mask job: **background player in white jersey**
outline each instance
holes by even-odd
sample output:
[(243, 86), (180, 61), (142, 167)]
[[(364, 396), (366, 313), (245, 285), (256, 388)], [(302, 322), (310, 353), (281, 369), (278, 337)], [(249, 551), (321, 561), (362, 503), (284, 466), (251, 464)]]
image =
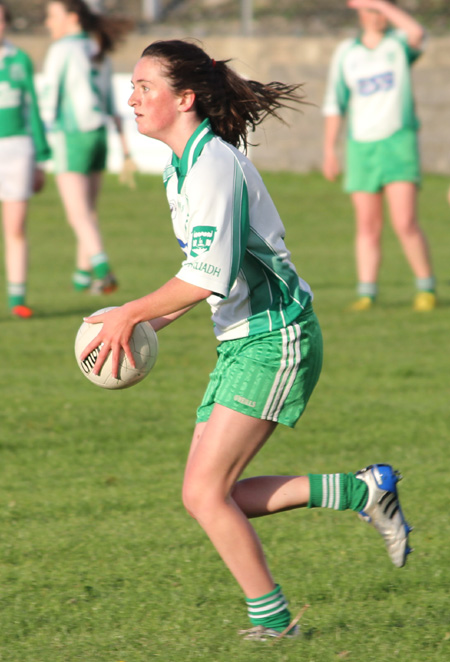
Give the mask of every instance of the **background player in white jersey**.
[[(395, 486), (396, 476), (391, 467), (378, 465), (355, 474), (292, 476), (261, 476), (238, 481), (246, 466), (272, 434), (279, 422), (293, 428), (303, 411), (319, 377), (322, 361), (322, 336), (312, 305), (312, 289), (298, 276), (283, 239), (286, 230), (256, 168), (236, 147), (247, 145), (247, 131), (286, 104), (300, 101), (296, 86), (243, 80), (223, 61), (216, 61), (194, 44), (176, 40), (156, 42), (145, 49), (134, 70), (131, 100), (140, 133), (165, 142), (174, 152), (163, 174), (175, 233), (185, 257), (179, 272), (158, 290), (103, 315), (87, 318), (91, 323), (103, 322), (102, 330), (85, 351), (85, 355), (103, 342), (95, 368), (96, 373), (111, 350), (115, 372), (121, 347), (131, 357), (128, 341), (135, 323), (148, 319), (158, 331), (207, 298), (211, 308), (218, 345), (218, 360), (199, 409), (184, 478), (183, 498), (186, 509), (199, 522), (244, 592), (253, 629), (242, 632), (246, 638), (259, 639), (280, 635), (290, 624), (290, 614), (284, 595), (269, 571), (263, 551), (249, 518), (305, 506), (322, 506), (368, 512), (376, 519), (395, 565), (403, 566), (408, 552), (408, 528), (402, 516)], [(382, 511), (377, 501), (387, 495), (393, 506)], [(298, 631), (292, 626), (290, 636)]]
[(30, 318), (34, 312), (25, 304), (27, 279), (28, 245), (26, 231), (26, 220), (29, 197), (44, 186), (45, 174), (38, 164), (50, 158), (50, 152), (39, 112), (33, 79), (33, 65), (28, 55), (5, 39), (6, 28), (11, 19), (6, 3), (0, 2), (0, 199), (2, 203), (2, 219), (5, 244), (5, 259), (8, 301), (9, 309), (14, 316), (22, 318)]
[[(423, 27), (392, 2), (381, 0), (349, 0), (348, 6), (357, 10), (362, 31), (356, 39), (348, 39), (339, 45), (332, 60), (324, 105), (325, 131), (323, 172), (327, 179), (334, 181), (340, 170), (336, 149), (336, 145), (342, 118), (347, 114), (346, 175), (345, 189), (351, 194), (356, 217), (356, 258), (359, 298), (352, 306), (352, 310), (368, 310), (373, 304), (377, 294), (377, 283), (381, 257), (381, 237), (383, 221), (383, 193), (388, 203), (392, 224), (416, 279), (417, 293), (414, 300), (414, 308), (419, 311), (429, 311), (436, 306), (435, 284), (427, 241), (417, 219), (417, 188), (420, 181), (420, 167), (417, 140), (418, 121), (415, 114), (410, 69), (413, 62), (420, 56), (424, 35)], [(391, 24), (395, 29), (387, 28)]]
[(116, 289), (117, 283), (109, 264), (100, 232), (96, 206), (101, 183), (102, 172), (106, 167), (107, 145), (106, 125), (109, 115), (113, 117), (121, 137), (125, 158), (129, 157), (120, 117), (116, 113), (113, 96), (111, 63), (106, 53), (114, 49), (116, 43), (130, 28), (130, 22), (93, 13), (83, 0), (59, 0), (48, 3), (46, 25), (54, 41), (47, 54), (43, 69), (42, 113), (49, 132), (53, 154), (57, 183), (69, 223), (74, 231), (77, 241), (76, 270), (73, 276), (74, 288), (81, 290), (89, 288), (93, 294), (109, 293)]

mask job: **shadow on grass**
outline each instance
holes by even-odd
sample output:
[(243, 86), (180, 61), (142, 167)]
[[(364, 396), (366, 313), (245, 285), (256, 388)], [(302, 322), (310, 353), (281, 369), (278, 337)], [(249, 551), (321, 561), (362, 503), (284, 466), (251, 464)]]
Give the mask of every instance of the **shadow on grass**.
[[(86, 306), (82, 308), (72, 308), (65, 310), (55, 310), (41, 311), (37, 309), (33, 309), (34, 311), (32, 318), (22, 319), (11, 315), (0, 319), (0, 323), (16, 323), (16, 322), (32, 324), (32, 321), (44, 319), (53, 319), (70, 317), (75, 316), (80, 316), (80, 323), (81, 325), (82, 318), (92, 314), (92, 307)], [(99, 305), (95, 308), (98, 310), (102, 307), (107, 307), (106, 303), (104, 306)]]

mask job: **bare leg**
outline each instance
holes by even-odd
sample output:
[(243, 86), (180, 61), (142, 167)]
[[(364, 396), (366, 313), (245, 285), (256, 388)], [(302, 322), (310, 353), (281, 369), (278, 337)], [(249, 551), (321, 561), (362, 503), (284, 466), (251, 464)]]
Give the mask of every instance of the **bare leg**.
[(416, 209), (417, 188), (412, 182), (393, 182), (385, 187), (386, 196), (389, 206), (392, 224), (401, 244), (406, 257), (416, 278), (429, 278), (432, 274), (431, 260), (426, 239), (418, 223)]
[(263, 516), (306, 506), (309, 500), (310, 492), (309, 478), (305, 476), (261, 476), (245, 479), (238, 482), (232, 492), (233, 499), (246, 516), (250, 518)]
[(27, 278), (28, 256), (28, 246), (26, 234), (26, 218), (28, 205), (28, 201), (3, 201), (3, 226), (5, 241), (5, 261), (7, 281), (11, 283), (19, 284), (26, 283)]
[(378, 274), (381, 261), (381, 237), (383, 221), (383, 216), (382, 193), (356, 192), (352, 194), (352, 200), (355, 212), (356, 220), (356, 239), (355, 243), (357, 274), (358, 281), (362, 283), (376, 283), (378, 279)]
[(90, 257), (103, 252), (103, 245), (97, 221), (96, 211), (93, 205), (93, 188), (89, 176), (73, 172), (57, 174), (57, 183), (66, 213), (67, 219), (77, 238), (77, 268), (88, 271), (91, 267)]
[(273, 590), (275, 584), (268, 568), (260, 542), (248, 519), (231, 495), (234, 484), (248, 463), (269, 437), (277, 424), (246, 416), (216, 404), (208, 423), (196, 425), (186, 468), (183, 490), (183, 501), (186, 508), (202, 527), (248, 598), (256, 598)]
[[(91, 213), (92, 222), (100, 237), (101, 236), (97, 209), (97, 201), (99, 192), (100, 192), (102, 180), (102, 173), (100, 172), (89, 174), (88, 183), (88, 192), (89, 206)], [(78, 244), (77, 253), (77, 264), (91, 264), (90, 259), (90, 255), (86, 250), (84, 244)]]

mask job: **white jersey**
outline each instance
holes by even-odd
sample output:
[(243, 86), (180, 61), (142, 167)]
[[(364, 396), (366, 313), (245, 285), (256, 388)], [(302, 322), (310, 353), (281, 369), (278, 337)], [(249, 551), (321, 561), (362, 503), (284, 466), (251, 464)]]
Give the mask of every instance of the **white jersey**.
[(408, 128), (417, 131), (418, 123), (415, 113), (410, 71), (411, 64), (420, 56), (421, 52), (413, 49), (408, 45), (406, 36), (402, 31), (388, 30), (376, 48), (370, 49), (363, 45), (359, 38), (346, 40), (339, 45), (333, 57), (330, 69), (323, 108), (324, 116), (348, 114), (348, 134), (353, 140), (367, 142), (384, 139), (401, 129)]
[(107, 116), (115, 114), (112, 86), (112, 70), (110, 60), (106, 58), (99, 62), (95, 61), (95, 56), (98, 51), (98, 45), (85, 33), (77, 33), (63, 38), (53, 43), (47, 54), (43, 70), (43, 84), (41, 98), (41, 110), (43, 119), (49, 130), (71, 132), (78, 131), (91, 131), (106, 125)]
[(209, 120), (205, 120), (190, 138), (180, 160), (175, 154), (163, 173), (175, 234), (186, 257), (177, 276), (181, 280), (212, 291), (208, 301), (211, 307), (216, 337), (222, 341), (270, 331), (285, 327), (297, 319), (312, 299), (312, 292), (307, 283), (299, 278), (284, 242), (285, 229), (260, 176), (251, 162), (238, 150), (215, 135), (212, 131)]

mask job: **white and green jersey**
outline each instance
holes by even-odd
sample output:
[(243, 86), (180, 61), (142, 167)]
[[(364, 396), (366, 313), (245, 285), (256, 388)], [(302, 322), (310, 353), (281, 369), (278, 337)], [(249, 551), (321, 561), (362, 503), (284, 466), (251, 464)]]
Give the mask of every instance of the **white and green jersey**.
[(408, 46), (406, 34), (396, 30), (388, 30), (376, 48), (370, 49), (363, 45), (360, 38), (346, 40), (339, 45), (332, 59), (323, 108), (324, 116), (348, 114), (348, 135), (353, 140), (367, 142), (385, 139), (402, 128), (417, 130), (418, 122), (415, 113), (410, 71), (411, 64), (420, 56), (421, 52)]
[(106, 125), (107, 116), (115, 114), (112, 86), (112, 70), (110, 61), (107, 57), (100, 61), (94, 60), (98, 50), (97, 44), (85, 32), (67, 36), (53, 43), (49, 49), (44, 63), (41, 102), (42, 115), (47, 128), (53, 131), (76, 132), (92, 131)]
[(36, 161), (44, 161), (50, 158), (50, 151), (45, 136), (45, 131), (41, 120), (33, 78), (33, 66), (30, 58), (26, 53), (9, 42), (6, 41), (0, 44), (0, 138), (31, 135), (34, 145)]
[(212, 131), (209, 120), (205, 120), (192, 135), (180, 160), (175, 154), (164, 172), (164, 181), (172, 216), (174, 232), (186, 257), (177, 276), (181, 280), (212, 291), (208, 301), (211, 307), (216, 336), (220, 340), (235, 339), (286, 327), (299, 317), (313, 297), (309, 284), (299, 278), (284, 242), (285, 229), (260, 176), (251, 162), (238, 150), (215, 135)]

